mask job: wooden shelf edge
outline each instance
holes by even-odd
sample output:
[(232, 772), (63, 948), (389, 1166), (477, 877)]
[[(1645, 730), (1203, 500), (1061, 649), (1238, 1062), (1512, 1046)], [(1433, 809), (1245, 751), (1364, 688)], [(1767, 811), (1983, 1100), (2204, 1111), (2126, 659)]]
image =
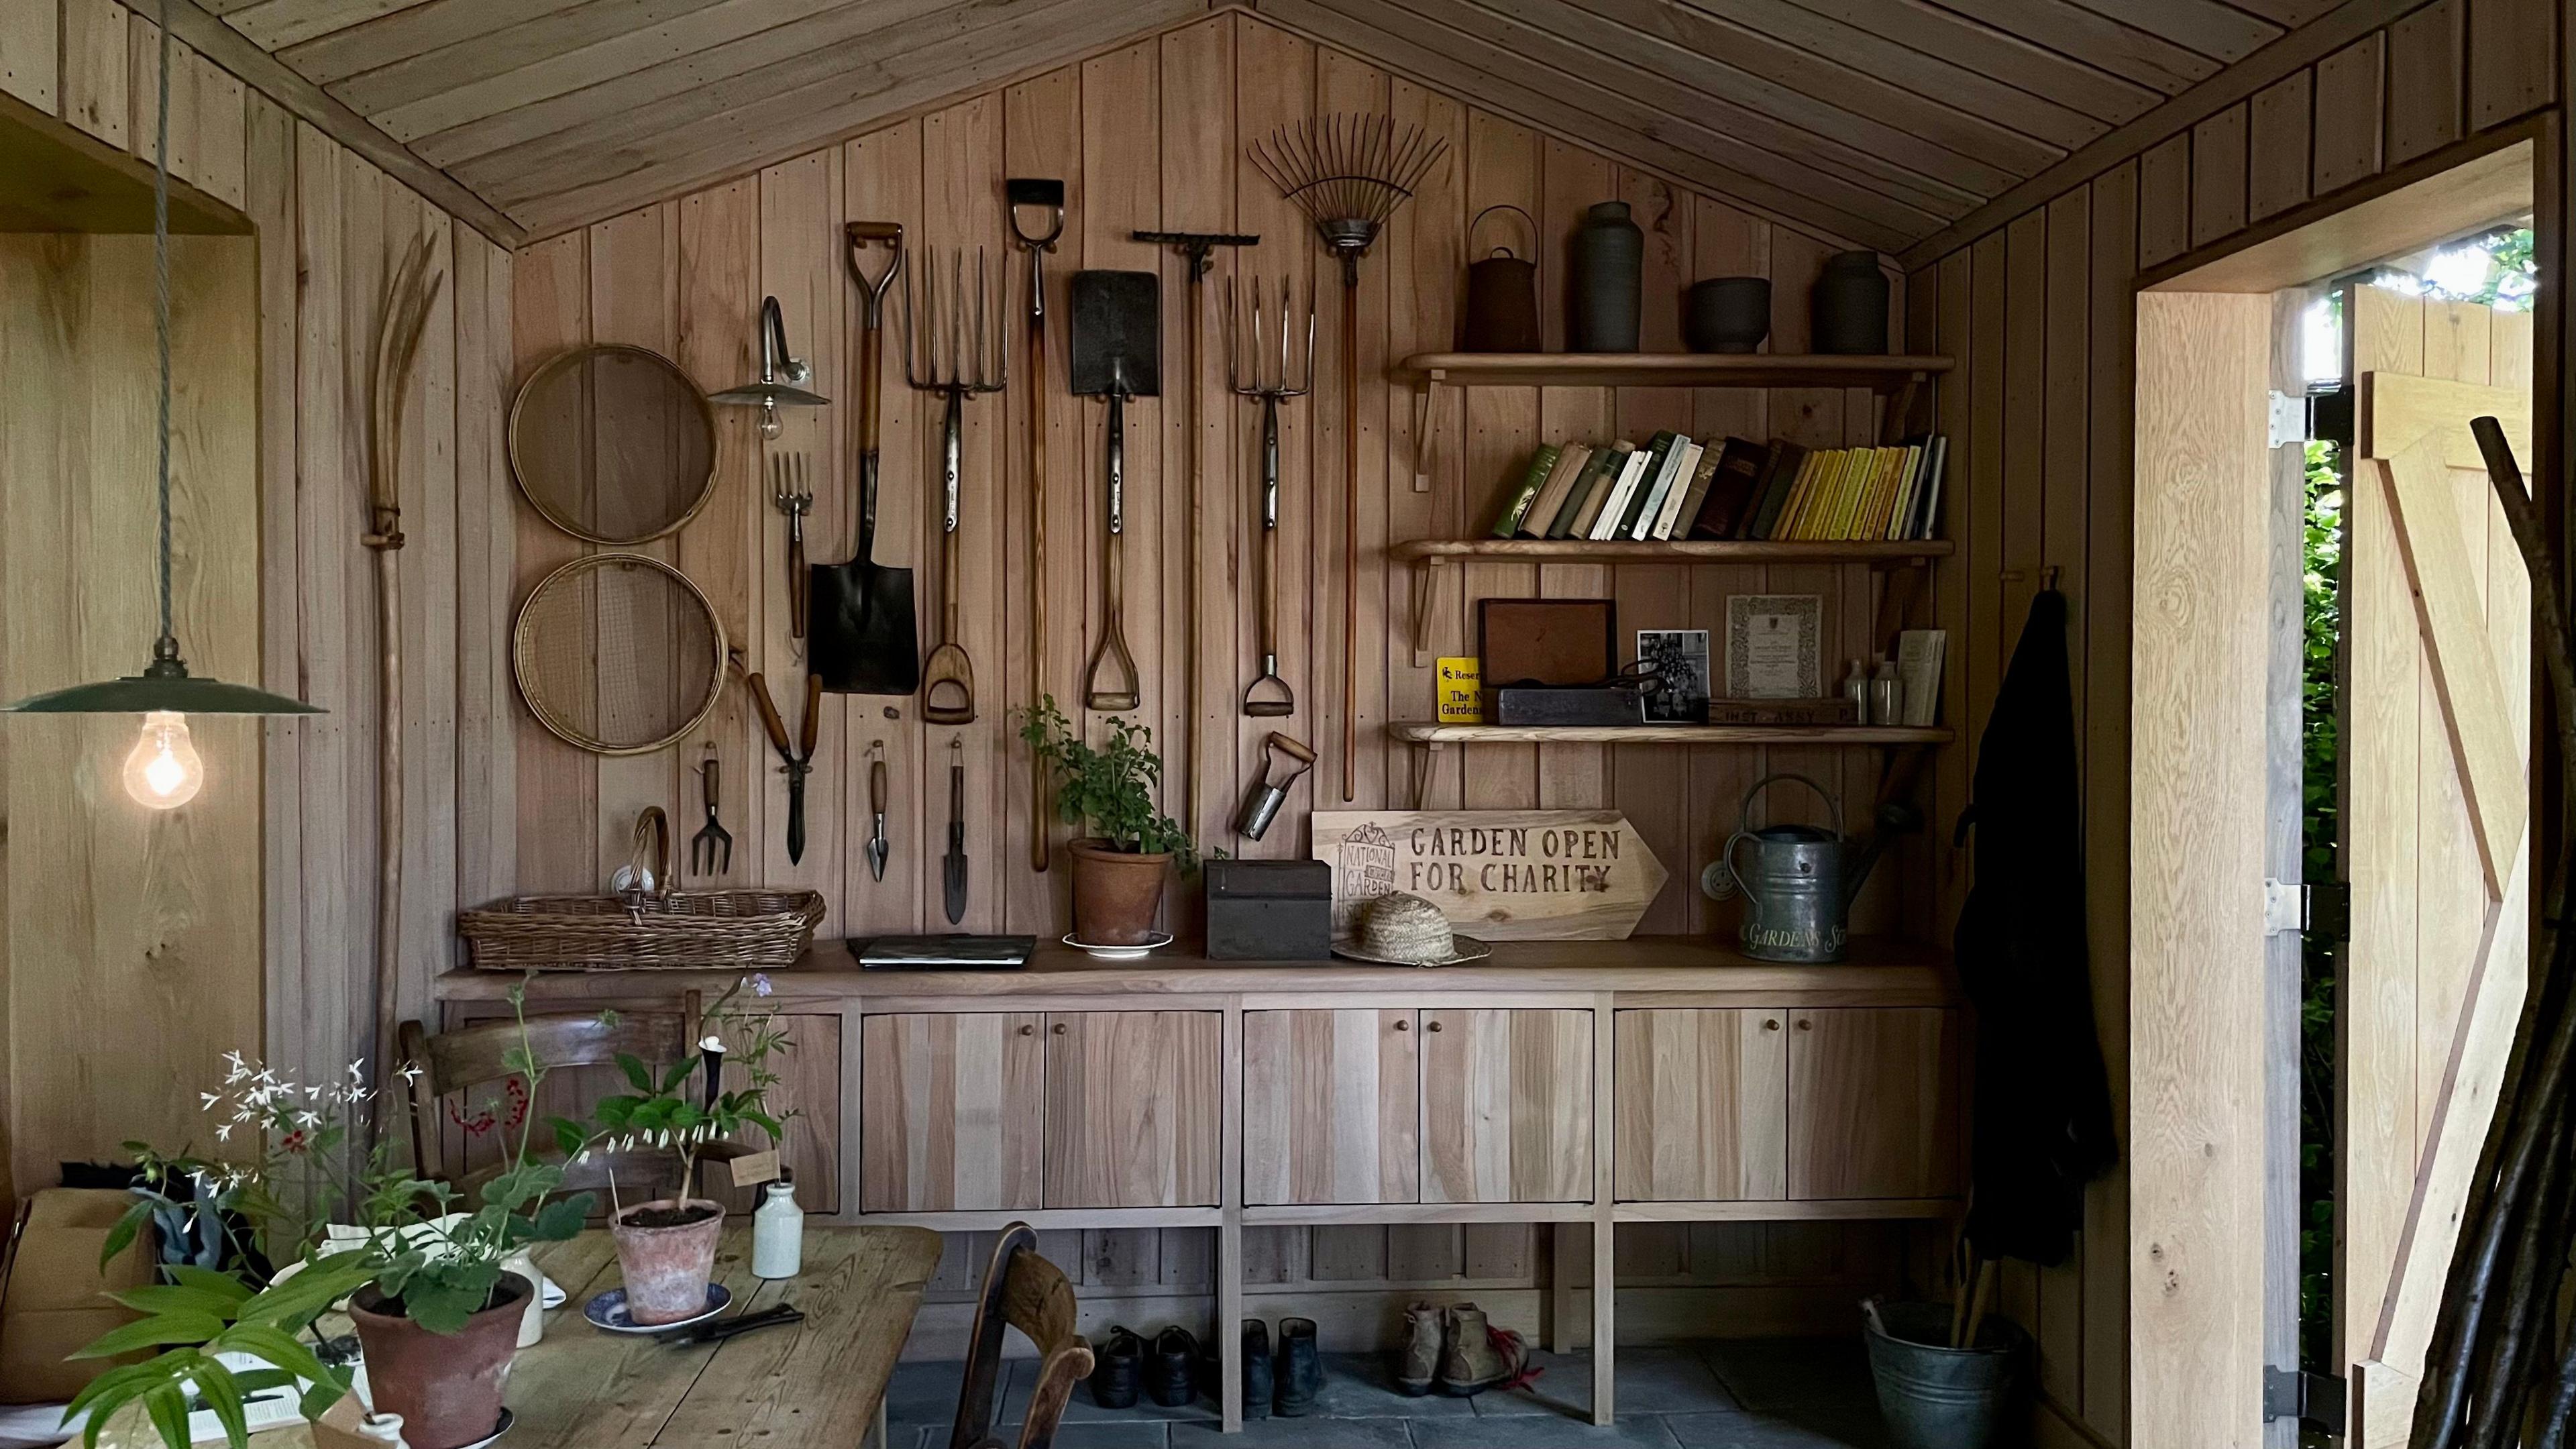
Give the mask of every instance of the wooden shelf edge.
[(1955, 545), (1951, 540), (1886, 541), (1818, 541), (1668, 540), (1626, 542), (1489, 538), (1485, 539), (1419, 539), (1390, 544), (1387, 557), (1396, 562), (1435, 564), (1455, 559), (1492, 559), (1590, 563), (1891, 564), (1930, 560), (1954, 555)]
[(1954, 359), (1936, 355), (1848, 355), (1640, 353), (1437, 353), (1413, 353), (1390, 368), (1391, 381), (1418, 386), (1434, 382), (1454, 386), (1605, 386), (1820, 387), (1867, 386), (1884, 392), (1953, 370)]
[(1938, 727), (1702, 725), (1668, 725), (1556, 727), (1395, 723), (1386, 726), (1392, 739), (1422, 745), (1497, 743), (1591, 743), (1688, 745), (1767, 744), (1818, 746), (1908, 745), (1946, 744), (1955, 740), (1954, 730)]

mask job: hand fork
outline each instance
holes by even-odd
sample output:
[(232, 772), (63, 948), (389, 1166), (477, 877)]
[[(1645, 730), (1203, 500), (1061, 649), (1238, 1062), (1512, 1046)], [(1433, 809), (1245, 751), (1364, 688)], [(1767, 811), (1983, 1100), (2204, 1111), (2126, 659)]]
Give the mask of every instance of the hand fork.
[(705, 811), (705, 824), (691, 839), (691, 868), (693, 874), (704, 877), (730, 872), (732, 837), (720, 824), (718, 818), (720, 766), (718, 760), (711, 755), (699, 767)]
[(805, 454), (798, 452), (770, 457), (774, 504), (787, 516), (789, 525), (788, 564), (791, 600), (791, 636), (797, 639), (806, 638), (809, 609), (809, 578), (801, 520), (812, 509), (814, 498)]

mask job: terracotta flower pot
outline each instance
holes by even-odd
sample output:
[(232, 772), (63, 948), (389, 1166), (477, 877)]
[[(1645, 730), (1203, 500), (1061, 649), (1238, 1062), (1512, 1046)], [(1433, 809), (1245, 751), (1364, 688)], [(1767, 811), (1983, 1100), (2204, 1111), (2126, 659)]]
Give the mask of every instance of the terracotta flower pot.
[(628, 1312), (638, 1324), (662, 1324), (693, 1317), (705, 1311), (714, 1258), (724, 1224), (722, 1205), (702, 1199), (686, 1199), (685, 1206), (708, 1209), (706, 1217), (668, 1227), (634, 1225), (628, 1220), (654, 1211), (671, 1211), (685, 1204), (665, 1198), (629, 1207), (612, 1222), (611, 1229), (623, 1275)]
[(1100, 838), (1084, 838), (1069, 843), (1072, 866), (1072, 906), (1075, 937), (1088, 944), (1122, 946), (1143, 944), (1152, 938), (1172, 854), (1119, 851)]
[(400, 1416), (406, 1443), (414, 1449), (454, 1449), (489, 1437), (497, 1427), (525, 1300), (536, 1292), (529, 1280), (505, 1272), (495, 1289), (495, 1302), (472, 1316), (457, 1334), (437, 1334), (422, 1328), (369, 1284), (354, 1295), (348, 1307), (362, 1346), (371, 1395), (378, 1412)]

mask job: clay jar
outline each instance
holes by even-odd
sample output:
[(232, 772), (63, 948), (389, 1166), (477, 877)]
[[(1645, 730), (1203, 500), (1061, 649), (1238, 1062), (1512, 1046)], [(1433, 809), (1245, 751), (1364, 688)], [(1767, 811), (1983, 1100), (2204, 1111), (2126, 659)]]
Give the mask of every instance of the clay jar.
[(1771, 285), (1766, 277), (1710, 277), (1693, 283), (1688, 290), (1684, 323), (1685, 337), (1694, 352), (1721, 354), (1753, 354), (1770, 329)]
[(1643, 236), (1625, 201), (1604, 201), (1591, 206), (1572, 237), (1569, 274), (1569, 347), (1576, 352), (1634, 352), (1639, 348)]
[(659, 1199), (629, 1207), (611, 1221), (611, 1229), (624, 1281), (627, 1309), (634, 1322), (644, 1325), (672, 1323), (705, 1313), (716, 1248), (723, 1231), (724, 1215), (720, 1203), (687, 1198), (685, 1207), (705, 1210), (704, 1217), (670, 1226), (641, 1226), (630, 1220), (649, 1214), (675, 1212), (685, 1205), (681, 1200)]
[(405, 1441), (415, 1449), (454, 1449), (489, 1438), (496, 1431), (525, 1302), (536, 1294), (533, 1284), (513, 1273), (504, 1273), (494, 1289), (494, 1302), (472, 1316), (457, 1334), (437, 1334), (421, 1328), (371, 1284), (357, 1290), (348, 1308), (363, 1349), (370, 1390), (377, 1411), (401, 1417)]
[(1106, 839), (1086, 838), (1068, 844), (1072, 865), (1072, 905), (1075, 938), (1088, 945), (1115, 946), (1143, 945), (1155, 938), (1154, 926), (1172, 857), (1170, 853), (1139, 853), (1116, 850)]
[(1826, 261), (1811, 294), (1811, 352), (1818, 354), (1851, 355), (1882, 355), (1888, 350), (1890, 285), (1874, 251), (1849, 251), (1835, 254)]

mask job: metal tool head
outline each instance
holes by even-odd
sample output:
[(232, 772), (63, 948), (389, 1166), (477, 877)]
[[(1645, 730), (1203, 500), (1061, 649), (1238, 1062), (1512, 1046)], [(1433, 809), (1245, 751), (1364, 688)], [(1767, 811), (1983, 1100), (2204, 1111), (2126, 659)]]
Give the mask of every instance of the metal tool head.
[(718, 818), (720, 769), (718, 759), (711, 751), (698, 767), (705, 812), (705, 823), (691, 840), (691, 869), (693, 874), (705, 876), (730, 872), (732, 837), (721, 825)]
[(774, 504), (783, 513), (794, 519), (811, 511), (814, 499), (806, 455), (800, 452), (772, 454), (770, 458)]
[[(845, 224), (845, 236), (851, 271), (868, 296), (867, 316), (873, 325), (885, 293), (901, 272), (904, 264), (903, 228), (899, 222), (852, 221)], [(871, 278), (865, 264), (865, 253), (881, 242), (891, 254), (883, 274)]]
[(1070, 391), (1084, 395), (1134, 397), (1159, 395), (1160, 278), (1152, 272), (1086, 269), (1072, 276), (1072, 299)]
[(1247, 398), (1287, 398), (1307, 395), (1313, 384), (1316, 301), (1311, 284), (1301, 337), (1295, 323), (1292, 279), (1283, 277), (1278, 285), (1277, 338), (1275, 349), (1268, 339), (1269, 326), (1262, 282), (1257, 276), (1250, 280), (1248, 304), (1242, 279), (1237, 278), (1228, 291), (1226, 323), (1228, 386)]
[[(1024, 245), (1041, 251), (1053, 251), (1063, 229), (1064, 219), (1065, 184), (1060, 178), (1007, 178), (1005, 182), (1005, 199), (1011, 227), (1016, 238)], [(1033, 209), (1047, 216), (1048, 228), (1041, 233), (1022, 227), (1022, 208)]]
[(1213, 249), (1220, 246), (1252, 246), (1260, 241), (1258, 234), (1204, 233), (1176, 231), (1138, 230), (1131, 233), (1133, 240), (1158, 245), (1169, 245), (1181, 252), (1188, 261), (1190, 281), (1196, 282), (1202, 279), (1213, 265)]
[[(1006, 306), (991, 284), (984, 247), (979, 246), (971, 312), (963, 272), (963, 247), (953, 248), (944, 305), (935, 254), (919, 268), (917, 286), (904, 290), (902, 322), (906, 382), (916, 389), (976, 394), (1000, 391), (1007, 386)], [(916, 326), (914, 292), (920, 293), (920, 313), (928, 318), (926, 325)]]

